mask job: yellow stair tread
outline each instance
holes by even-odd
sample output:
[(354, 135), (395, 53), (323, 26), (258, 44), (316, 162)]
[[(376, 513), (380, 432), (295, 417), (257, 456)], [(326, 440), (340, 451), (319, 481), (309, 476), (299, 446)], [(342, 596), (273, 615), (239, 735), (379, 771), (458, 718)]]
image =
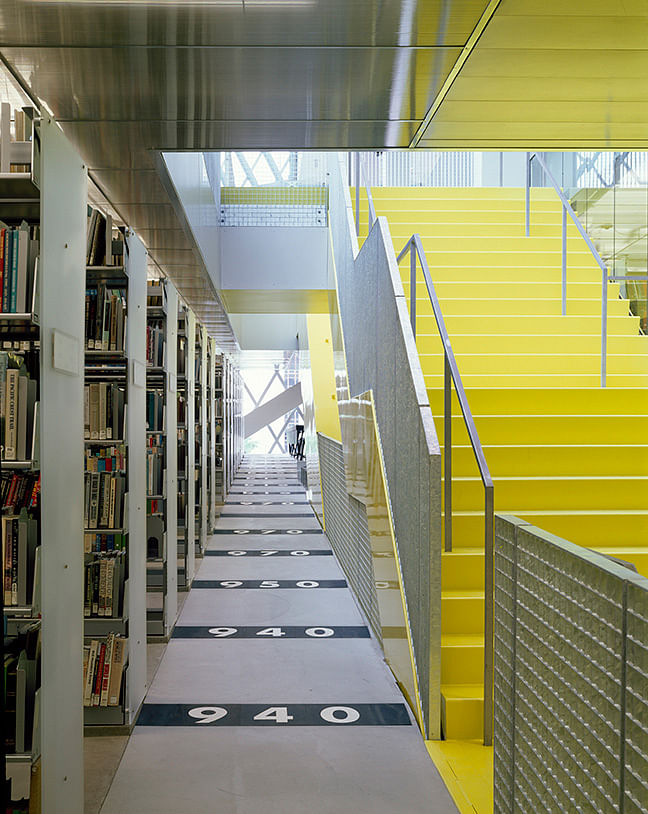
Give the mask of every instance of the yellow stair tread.
[(441, 692), (447, 700), (476, 700), (483, 701), (484, 693), (483, 684), (441, 684)]
[(483, 649), (484, 645), (484, 639), (483, 635), (475, 634), (453, 633), (444, 633), (441, 637), (441, 647), (474, 647)]
[(484, 599), (484, 590), (442, 590), (442, 598), (459, 599)]

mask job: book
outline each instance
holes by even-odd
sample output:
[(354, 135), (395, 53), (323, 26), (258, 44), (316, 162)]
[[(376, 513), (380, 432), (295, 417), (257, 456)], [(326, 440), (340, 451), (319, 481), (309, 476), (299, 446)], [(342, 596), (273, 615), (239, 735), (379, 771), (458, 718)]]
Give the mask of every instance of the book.
[(84, 706), (92, 706), (92, 694), (94, 685), (93, 678), (94, 680), (95, 668), (99, 644), (98, 640), (92, 640), (90, 646), (86, 676), (86, 680), (84, 687), (83, 702)]
[(109, 685), (108, 706), (118, 706), (121, 693), (121, 687), (123, 670), (126, 662), (127, 640), (121, 637), (115, 636), (113, 646), (111, 673)]
[(108, 705), (108, 699), (110, 679), (110, 674), (112, 667), (112, 660), (114, 641), (114, 634), (110, 633), (108, 637), (106, 647), (106, 651), (103, 674), (101, 681), (101, 688), (99, 705), (104, 707)]
[(5, 413), (4, 442), (4, 459), (10, 461), (17, 460), (17, 421), (19, 374), (17, 369), (9, 368), (6, 373)]

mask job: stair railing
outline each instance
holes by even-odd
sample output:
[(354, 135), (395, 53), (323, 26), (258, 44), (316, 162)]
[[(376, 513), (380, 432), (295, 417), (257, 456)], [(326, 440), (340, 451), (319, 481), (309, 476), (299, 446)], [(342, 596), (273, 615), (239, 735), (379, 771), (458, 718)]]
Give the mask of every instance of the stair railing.
[[(494, 629), (494, 486), (464, 387), (427, 262), (420, 235), (416, 232), (408, 240), (396, 259), (399, 265), (406, 254), (410, 253), (410, 319), (413, 335), (416, 340), (416, 295), (417, 257), (420, 265), (443, 348), (444, 358), (444, 547), (447, 552), (452, 551), (452, 389), (453, 383), (484, 488), (484, 512), (485, 516), (484, 535), (485, 562), (484, 659), (484, 717), (483, 721), (484, 745), (491, 746), (493, 737)], [(356, 153), (355, 175), (356, 215), (355, 219), (357, 234), (360, 230), (360, 185), (364, 186), (368, 201), (370, 230), (377, 217), (371, 191), (361, 156)]]
[(618, 276), (614, 274), (610, 275), (607, 267), (570, 203), (564, 192), (560, 187), (541, 155), (537, 153), (527, 153), (527, 165), (525, 191), (525, 232), (528, 237), (530, 233), (530, 201), (531, 173), (532, 161), (537, 161), (546, 177), (560, 199), (562, 207), (562, 315), (566, 315), (567, 287), (567, 215), (569, 215), (601, 270), (602, 276), (601, 303), (601, 346), (600, 379), (601, 387), (606, 387), (607, 365), (607, 346), (608, 332), (607, 328), (608, 306), (608, 282), (617, 282), (648, 281), (648, 275)]

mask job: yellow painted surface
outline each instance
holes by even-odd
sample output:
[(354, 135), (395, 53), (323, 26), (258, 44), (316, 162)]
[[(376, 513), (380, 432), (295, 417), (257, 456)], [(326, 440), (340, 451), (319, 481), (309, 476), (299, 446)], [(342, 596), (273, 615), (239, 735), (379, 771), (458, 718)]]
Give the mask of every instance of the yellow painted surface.
[(493, 748), (485, 747), (478, 741), (447, 741), (426, 741), (426, 746), (431, 758), (447, 786), (461, 814), (493, 814)]
[[(496, 512), (518, 516), (569, 541), (626, 559), (648, 576), (648, 337), (639, 333), (639, 317), (629, 314), (629, 302), (619, 297), (618, 285), (609, 285), (608, 388), (600, 388), (600, 268), (571, 232), (568, 254), (567, 316), (561, 316), (561, 207), (553, 190), (534, 190), (531, 209), (531, 237), (524, 237), (524, 192), (512, 189), (381, 189), (376, 191), (377, 214), (387, 214), (394, 245), (400, 247), (413, 232), (420, 233), (474, 420), (494, 482)], [(483, 710), (484, 540), (483, 489), (458, 403), (453, 397), (453, 551), (442, 555), (442, 698), (444, 735), (451, 740), (481, 738)], [(443, 444), (443, 360), (436, 324), (419, 270), (417, 281), (417, 346), (439, 440)], [(400, 267), (404, 291), (409, 305), (409, 258)]]
[(335, 374), (330, 318), (328, 312), (324, 314), (308, 314), (307, 319), (307, 325), (313, 392), (316, 430), (338, 441), (342, 440), (338, 410), (336, 389)]
[(294, 289), (287, 290), (281, 289), (264, 290), (242, 289), (224, 289), (220, 292), (228, 313), (267, 314), (329, 314), (329, 298), (330, 292), (326, 290)]

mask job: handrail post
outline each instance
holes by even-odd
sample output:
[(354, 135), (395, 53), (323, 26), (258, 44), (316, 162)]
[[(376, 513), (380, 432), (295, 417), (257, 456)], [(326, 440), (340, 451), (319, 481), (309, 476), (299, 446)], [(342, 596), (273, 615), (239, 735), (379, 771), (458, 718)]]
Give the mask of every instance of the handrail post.
[(410, 317), (414, 338), (416, 341), (416, 258), (416, 248), (413, 242), (410, 245)]
[(530, 153), (527, 151), (526, 156), (525, 190), (525, 234), (528, 238), (530, 234), (530, 177), (531, 170), (530, 157)]
[(444, 547), (446, 552), (452, 552), (452, 405), (451, 370), (448, 356), (444, 348)]
[(562, 315), (566, 316), (567, 292), (567, 210), (563, 205), (562, 210)]
[(493, 717), (494, 667), (494, 488), (488, 485), (485, 489), (485, 592), (484, 625), (484, 703), (483, 711), (484, 717), (484, 746), (492, 746), (493, 740)]
[(606, 387), (607, 350), (607, 322), (608, 300), (608, 273), (606, 267), (602, 272), (602, 286), (601, 309), (601, 388)]
[(360, 186), (361, 182), (360, 177), (360, 152), (355, 152), (355, 189), (356, 209), (355, 214), (356, 234), (359, 238), (360, 232)]

